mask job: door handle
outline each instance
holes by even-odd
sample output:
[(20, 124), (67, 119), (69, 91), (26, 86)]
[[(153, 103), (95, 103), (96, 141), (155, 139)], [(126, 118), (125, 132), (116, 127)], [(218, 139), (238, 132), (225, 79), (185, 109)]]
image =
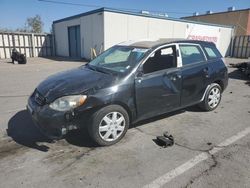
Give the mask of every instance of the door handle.
[(203, 72), (207, 73), (208, 71), (208, 67), (207, 67), (203, 69)]
[(169, 78), (173, 81), (177, 81), (176, 80), (181, 78), (181, 75), (179, 74), (175, 75), (174, 75)]
[(205, 72), (205, 77), (208, 78), (209, 76), (209, 71), (208, 67), (207, 67), (203, 69), (204, 74)]
[(176, 76), (172, 76), (169, 78), (173, 81), (176, 81)]
[(181, 79), (179, 78), (183, 77), (179, 74), (177, 76), (177, 78)]
[(142, 79), (141, 78), (137, 78), (136, 81), (139, 83), (141, 83)]

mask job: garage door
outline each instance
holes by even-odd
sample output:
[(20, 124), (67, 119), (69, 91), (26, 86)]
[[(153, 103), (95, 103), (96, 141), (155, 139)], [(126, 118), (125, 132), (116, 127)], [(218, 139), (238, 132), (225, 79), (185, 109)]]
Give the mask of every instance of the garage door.
[(81, 54), (80, 37), (80, 26), (78, 25), (76, 26), (74, 26), (68, 27), (68, 31), (69, 45), (69, 56), (72, 57), (76, 58), (80, 58)]

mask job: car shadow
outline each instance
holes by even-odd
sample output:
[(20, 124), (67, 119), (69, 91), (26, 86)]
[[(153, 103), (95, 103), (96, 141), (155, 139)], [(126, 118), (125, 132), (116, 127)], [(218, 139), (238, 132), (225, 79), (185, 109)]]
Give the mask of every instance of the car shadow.
[(24, 146), (39, 150), (40, 151), (47, 152), (49, 149), (49, 147), (45, 145), (39, 145), (38, 142), (44, 142), (51, 143), (52, 141), (44, 136), (41, 132), (37, 129), (32, 121), (30, 114), (25, 110), (23, 110), (18, 112), (10, 119), (8, 123), (7, 134), (9, 136), (17, 143)]
[(244, 74), (240, 71), (238, 69), (234, 69), (234, 70), (228, 73), (228, 77), (231, 79), (236, 79), (245, 80), (246, 79)]
[[(50, 149), (48, 146), (41, 143), (53, 143), (54, 141), (50, 139), (43, 135), (40, 131), (34, 124), (32, 120), (30, 115), (27, 110), (23, 110), (18, 112), (9, 120), (8, 125), (7, 134), (17, 143), (21, 145), (41, 151), (46, 152)], [(88, 134), (87, 128), (86, 127), (82, 129), (70, 131), (64, 138), (67, 143), (80, 147), (85, 147), (94, 148), (99, 146), (93, 142)], [(196, 107), (190, 107), (188, 108), (168, 113), (151, 118), (144, 120), (138, 122), (131, 125), (130, 128), (133, 128), (159, 120), (183, 113), (187, 111), (193, 111), (198, 112), (202, 111)]]
[(68, 133), (64, 138), (68, 143), (76, 146), (83, 147), (87, 147), (91, 148), (98, 147), (98, 145), (92, 141), (88, 133), (87, 128), (82, 128), (84, 129), (77, 130), (73, 130)]
[[(18, 112), (9, 120), (8, 124), (7, 135), (11, 137), (15, 142), (21, 145), (41, 151), (46, 152), (50, 149), (49, 148), (48, 146), (43, 144), (40, 145), (39, 143), (53, 143), (54, 141), (48, 138), (40, 132), (40, 131), (34, 124), (30, 115), (27, 110), (23, 110)], [(83, 147), (97, 147), (97, 145), (92, 141), (87, 133), (87, 130), (82, 129), (84, 130), (75, 130), (68, 133), (64, 138), (68, 143), (76, 146)]]
[(236, 69), (232, 71), (233, 72), (228, 73), (229, 78), (231, 79), (235, 79), (247, 81), (244, 83), (249, 86), (250, 86), (250, 78), (242, 72), (240, 70)]
[(147, 119), (139, 121), (131, 125), (130, 128), (133, 128), (144, 125), (145, 124), (152, 123), (152, 122), (167, 118), (171, 116), (177, 115), (183, 113), (187, 111), (187, 109), (182, 109), (180, 110), (179, 110), (167, 113), (160, 115)]
[(250, 86), (250, 81), (248, 81), (244, 83), (247, 85)]

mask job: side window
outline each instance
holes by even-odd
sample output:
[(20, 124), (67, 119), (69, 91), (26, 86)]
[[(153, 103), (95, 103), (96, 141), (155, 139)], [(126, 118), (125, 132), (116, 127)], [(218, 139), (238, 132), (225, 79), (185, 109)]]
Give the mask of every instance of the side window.
[(221, 58), (222, 57), (220, 53), (216, 48), (215, 46), (205, 46), (204, 48), (206, 53), (208, 57), (208, 59), (214, 59)]
[(147, 59), (143, 66), (143, 72), (146, 73), (144, 74), (153, 72), (170, 68), (176, 67), (176, 47), (174, 46), (167, 46), (169, 47), (165, 47), (158, 50)]
[(203, 53), (199, 46), (193, 45), (180, 45), (180, 49), (182, 58), (182, 64), (184, 65), (188, 65), (194, 63), (205, 61), (205, 58)]

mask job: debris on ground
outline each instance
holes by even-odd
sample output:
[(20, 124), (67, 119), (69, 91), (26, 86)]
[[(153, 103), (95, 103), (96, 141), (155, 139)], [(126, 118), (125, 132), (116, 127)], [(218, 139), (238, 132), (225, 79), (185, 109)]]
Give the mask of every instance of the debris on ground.
[(17, 64), (14, 62), (18, 62), (18, 64), (26, 64), (27, 62), (27, 60), (26, 55), (19, 52), (14, 48), (12, 51), (11, 57), (12, 61), (13, 64)]
[(243, 63), (231, 64), (230, 65), (231, 67), (236, 68), (237, 68), (247, 76), (250, 78), (250, 62), (241, 62)]
[(173, 145), (174, 143), (174, 139), (172, 135), (167, 132), (165, 132), (164, 131), (163, 136), (157, 136), (156, 139), (153, 140), (156, 144), (160, 146), (165, 148)]

